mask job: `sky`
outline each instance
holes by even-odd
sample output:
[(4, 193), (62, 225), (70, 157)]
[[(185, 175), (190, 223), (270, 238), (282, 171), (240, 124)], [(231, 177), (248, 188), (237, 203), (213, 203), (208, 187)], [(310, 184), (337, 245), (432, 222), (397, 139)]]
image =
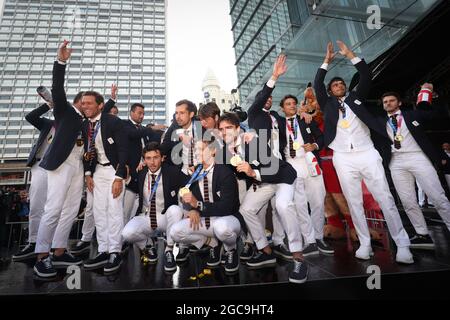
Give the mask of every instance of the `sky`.
[(168, 58), (167, 62), (168, 72), (168, 106), (171, 110), (175, 110), (175, 103), (182, 99), (189, 99), (197, 104), (203, 100), (203, 95), (201, 89), (202, 81), (206, 74), (208, 68), (212, 69), (219, 81), (222, 89), (228, 92), (237, 86), (237, 80), (233, 42), (233, 36), (231, 30), (231, 19), (229, 15), (229, 0), (168, 0), (167, 11), (167, 50)]

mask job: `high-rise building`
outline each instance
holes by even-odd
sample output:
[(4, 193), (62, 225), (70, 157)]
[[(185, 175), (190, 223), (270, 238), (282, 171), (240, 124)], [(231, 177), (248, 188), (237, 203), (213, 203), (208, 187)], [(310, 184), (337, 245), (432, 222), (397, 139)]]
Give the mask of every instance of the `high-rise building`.
[(5, 0), (0, 28), (0, 161), (26, 159), (38, 132), (23, 119), (26, 114), (43, 102), (36, 94), (36, 88), (41, 85), (51, 88), (52, 68), (58, 46), (64, 38), (70, 40), (73, 53), (66, 70), (66, 90), (70, 101), (78, 91), (95, 90), (109, 97), (111, 84), (116, 83), (119, 88), (117, 104), (121, 118), (127, 118), (129, 105), (137, 101), (143, 103), (146, 108), (145, 122), (165, 123), (167, 118), (166, 109), (166, 0), (53, 0), (49, 1), (31, 0)]
[[(347, 1), (337, 0), (230, 0), (230, 11), (238, 76), (238, 86), (243, 107), (247, 109), (255, 94), (270, 77), (276, 56), (282, 51), (287, 54), (288, 72), (279, 79), (274, 95), (274, 107), (278, 104), (279, 99), (286, 94), (292, 94), (301, 97), (307, 83), (312, 81), (318, 68), (323, 61), (328, 41), (342, 40), (369, 63), (375, 60), (401, 40), (415, 26), (435, 8), (445, 1), (433, 0), (420, 1), (410, 0), (385, 0), (381, 1), (365, 0), (351, 0)], [(328, 77), (340, 74), (349, 84), (355, 71), (351, 64), (342, 57), (338, 57), (329, 68)]]

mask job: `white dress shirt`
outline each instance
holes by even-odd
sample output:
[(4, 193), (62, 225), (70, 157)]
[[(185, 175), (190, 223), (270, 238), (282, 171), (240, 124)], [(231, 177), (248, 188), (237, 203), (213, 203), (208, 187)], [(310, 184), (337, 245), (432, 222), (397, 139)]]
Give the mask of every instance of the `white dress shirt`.
[[(144, 182), (143, 191), (143, 204), (146, 209), (148, 213), (150, 209), (150, 204), (149, 199), (151, 192), (151, 186), (152, 180), (151, 175), (154, 174), (156, 179), (161, 172), (161, 168), (154, 173), (149, 170), (147, 174)], [(156, 190), (156, 194), (154, 195), (156, 204), (156, 213), (160, 214), (164, 209), (165, 201), (164, 203), (163, 182), (163, 178), (161, 174)]]
[[(296, 136), (296, 138), (293, 142), (297, 141), (300, 145), (300, 146), (304, 145), (304, 141), (301, 133), (300, 128), (295, 126), (295, 120), (294, 121), (294, 126), (292, 129), (296, 133), (293, 133), (294, 137)], [(292, 159), (290, 155), (289, 140), (290, 142), (291, 136), (286, 124), (286, 139), (287, 143), (284, 151), (286, 159)], [(303, 147), (300, 147), (299, 149), (295, 151), (296, 154), (296, 158), (304, 158), (305, 156), (305, 151)], [(295, 116), (287, 118), (286, 119), (286, 123), (290, 125), (290, 119), (294, 118), (295, 119), (297, 117)]]
[[(130, 120), (136, 128), (141, 126), (141, 124), (139, 124), (133, 120), (131, 118)], [(143, 148), (145, 147), (145, 143), (144, 138), (139, 139), (141, 140), (142, 149)]]

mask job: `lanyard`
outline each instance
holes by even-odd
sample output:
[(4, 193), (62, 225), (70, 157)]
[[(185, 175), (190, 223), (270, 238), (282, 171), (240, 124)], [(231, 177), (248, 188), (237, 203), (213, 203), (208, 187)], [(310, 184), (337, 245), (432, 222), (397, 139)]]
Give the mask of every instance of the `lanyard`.
[(395, 136), (401, 127), (402, 121), (402, 117), (399, 113), (399, 119), (397, 121), (397, 128), (395, 128), (395, 125), (394, 125), (391, 117), (389, 117), (388, 123), (392, 129), (393, 131), (394, 136)]
[(95, 126), (94, 132), (93, 133), (91, 138), (91, 130), (89, 127), (88, 138), (88, 150), (90, 150), (92, 142), (94, 145), (95, 143), (95, 139), (97, 135), (100, 128), (100, 121), (98, 121)]
[(297, 133), (299, 125), (298, 124), (297, 118), (295, 116), (294, 121), (294, 129), (296, 130), (293, 130), (289, 122), (290, 122), (287, 118), (286, 121), (286, 125), (290, 136), (292, 140), (292, 141), (296, 141), (297, 137)]
[(186, 185), (185, 187), (189, 188), (192, 184), (204, 178), (209, 172), (209, 169), (208, 171), (204, 171), (201, 175), (199, 174), (203, 167), (200, 163), (196, 170), (191, 177), (189, 181)]
[(343, 100), (340, 104), (340, 108), (339, 109), (342, 113), (342, 118), (345, 119), (347, 115), (346, 110), (345, 104)]
[[(157, 187), (161, 177), (162, 172), (160, 172), (156, 179), (153, 189), (151, 191), (148, 202), (150, 203), (152, 199), (156, 192)], [(150, 191), (151, 185), (150, 178), (151, 180), (151, 175), (149, 172), (148, 179), (148, 191)]]

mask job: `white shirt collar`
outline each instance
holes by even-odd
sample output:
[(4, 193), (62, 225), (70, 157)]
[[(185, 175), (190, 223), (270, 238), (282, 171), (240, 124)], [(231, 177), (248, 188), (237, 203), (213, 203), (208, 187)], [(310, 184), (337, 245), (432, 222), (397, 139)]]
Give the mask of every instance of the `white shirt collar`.
[(400, 109), (395, 112), (393, 113), (388, 113), (388, 116), (397, 115), (401, 115), (401, 113)]
[(148, 174), (153, 175), (159, 176), (157, 175), (159, 175), (161, 171), (161, 167), (154, 173), (153, 173), (149, 170), (148, 169)]
[(209, 167), (203, 170), (204, 171), (210, 172), (210, 170), (214, 167), (215, 163), (214, 161)]
[(102, 113), (99, 113), (96, 117), (91, 119), (90, 117), (89, 121), (92, 122), (99, 121), (101, 117)]
[(135, 126), (139, 125), (141, 124), (139, 124), (130, 118), (130, 120)]

